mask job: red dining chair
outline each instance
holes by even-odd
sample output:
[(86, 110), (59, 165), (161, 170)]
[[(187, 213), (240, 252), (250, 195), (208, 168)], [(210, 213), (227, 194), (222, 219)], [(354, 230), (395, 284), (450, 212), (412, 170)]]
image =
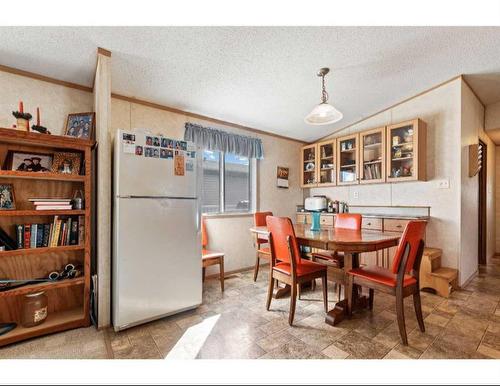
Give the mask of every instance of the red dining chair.
[[(334, 228), (339, 229), (346, 229), (359, 231), (361, 230), (362, 218), (361, 214), (347, 213), (340, 213), (335, 216)], [(344, 265), (344, 254), (340, 251), (320, 251), (312, 254), (312, 261), (322, 262), (335, 268), (343, 269)], [(345, 284), (340, 282), (334, 284), (338, 287), (338, 298), (340, 302), (341, 296), (342, 284)], [(313, 290), (315, 286), (315, 282), (313, 282)]]
[[(361, 267), (353, 269), (348, 272), (348, 279), (353, 286), (358, 285), (369, 288), (369, 308), (373, 309), (374, 290), (394, 295), (396, 298), (396, 311), (399, 330), (403, 344), (408, 345), (405, 323), (404, 310), (404, 298), (413, 294), (413, 299), (414, 307), (418, 323), (421, 331), (425, 333), (425, 328), (422, 315), (419, 285), (419, 272), (421, 260), (424, 248), (424, 236), (427, 221), (410, 221), (407, 225), (403, 233), (396, 251), (391, 270), (375, 266)], [(348, 303), (352, 304), (353, 293), (347, 293), (348, 299)]]
[[(256, 251), (256, 259), (254, 271), (254, 281), (256, 281), (258, 276), (260, 260), (262, 258), (266, 259), (270, 259), (271, 255), (269, 246), (261, 247), (268, 244), (268, 239), (261, 235), (257, 235), (255, 243)], [(266, 217), (274, 214), (268, 211), (269, 212), (256, 212), (254, 215), (254, 226), (266, 226)]]
[(207, 249), (208, 243), (208, 236), (206, 228), (205, 218), (202, 217), (201, 229), (202, 239), (202, 278), (203, 282), (205, 281), (206, 267), (214, 265), (219, 265), (219, 278), (221, 287), (221, 291), (224, 291), (224, 253), (220, 252), (211, 251)]
[(271, 262), (268, 293), (266, 308), (269, 311), (273, 293), (275, 279), (291, 286), (291, 293), (289, 319), (289, 325), (292, 325), (295, 312), (298, 288), (302, 283), (309, 282), (317, 278), (322, 278), (324, 309), (328, 313), (327, 272), (327, 267), (321, 264), (302, 259), (292, 223), (290, 219), (285, 217), (280, 217), (268, 216), (266, 219), (267, 227), (269, 231), (269, 242), (271, 253)]

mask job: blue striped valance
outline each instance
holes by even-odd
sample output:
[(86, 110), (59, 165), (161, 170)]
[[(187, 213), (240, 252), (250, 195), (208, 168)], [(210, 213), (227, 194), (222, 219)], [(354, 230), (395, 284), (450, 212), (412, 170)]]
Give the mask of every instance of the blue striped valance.
[(263, 159), (263, 148), (261, 139), (234, 134), (219, 130), (202, 126), (197, 124), (186, 122), (185, 129), (184, 140), (193, 142), (197, 145), (202, 147), (207, 150), (221, 151), (250, 158)]

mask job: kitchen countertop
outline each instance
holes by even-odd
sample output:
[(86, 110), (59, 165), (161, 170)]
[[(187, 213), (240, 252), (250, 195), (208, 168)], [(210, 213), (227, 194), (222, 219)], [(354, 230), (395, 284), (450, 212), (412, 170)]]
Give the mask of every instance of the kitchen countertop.
[[(362, 214), (362, 217), (373, 218), (384, 218), (391, 219), (412, 220), (428, 220), (431, 218), (428, 216), (413, 216), (409, 215), (379, 214)], [(336, 213), (321, 212), (321, 215), (335, 215)], [(303, 212), (295, 212), (298, 214), (309, 214), (312, 212), (308, 212), (307, 211)]]

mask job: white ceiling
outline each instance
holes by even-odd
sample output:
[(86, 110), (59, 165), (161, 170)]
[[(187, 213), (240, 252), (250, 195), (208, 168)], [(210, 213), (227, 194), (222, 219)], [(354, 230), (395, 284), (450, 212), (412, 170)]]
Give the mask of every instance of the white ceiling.
[[(0, 32), (0, 64), (10, 66), (64, 80), (91, 86), (94, 77), (96, 47), (108, 48), (113, 54), (112, 92), (142, 99), (307, 141), (312, 141), (459, 74), (486, 74), (500, 72), (500, 28), (490, 27), (455, 28), (447, 27), (180, 27), (1, 27)], [(319, 68), (329, 66), (333, 72), (327, 77), (327, 90), (330, 94), (330, 100), (344, 115), (344, 119), (336, 124), (327, 126), (307, 126), (302, 119), (320, 99), (320, 83), (315, 74)]]

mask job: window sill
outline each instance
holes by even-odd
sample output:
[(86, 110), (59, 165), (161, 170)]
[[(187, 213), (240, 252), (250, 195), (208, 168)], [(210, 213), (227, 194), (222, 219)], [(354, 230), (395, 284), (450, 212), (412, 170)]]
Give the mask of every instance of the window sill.
[(253, 217), (254, 213), (252, 212), (236, 212), (232, 213), (215, 213), (203, 214), (203, 217), (208, 218), (229, 218), (248, 217)]

